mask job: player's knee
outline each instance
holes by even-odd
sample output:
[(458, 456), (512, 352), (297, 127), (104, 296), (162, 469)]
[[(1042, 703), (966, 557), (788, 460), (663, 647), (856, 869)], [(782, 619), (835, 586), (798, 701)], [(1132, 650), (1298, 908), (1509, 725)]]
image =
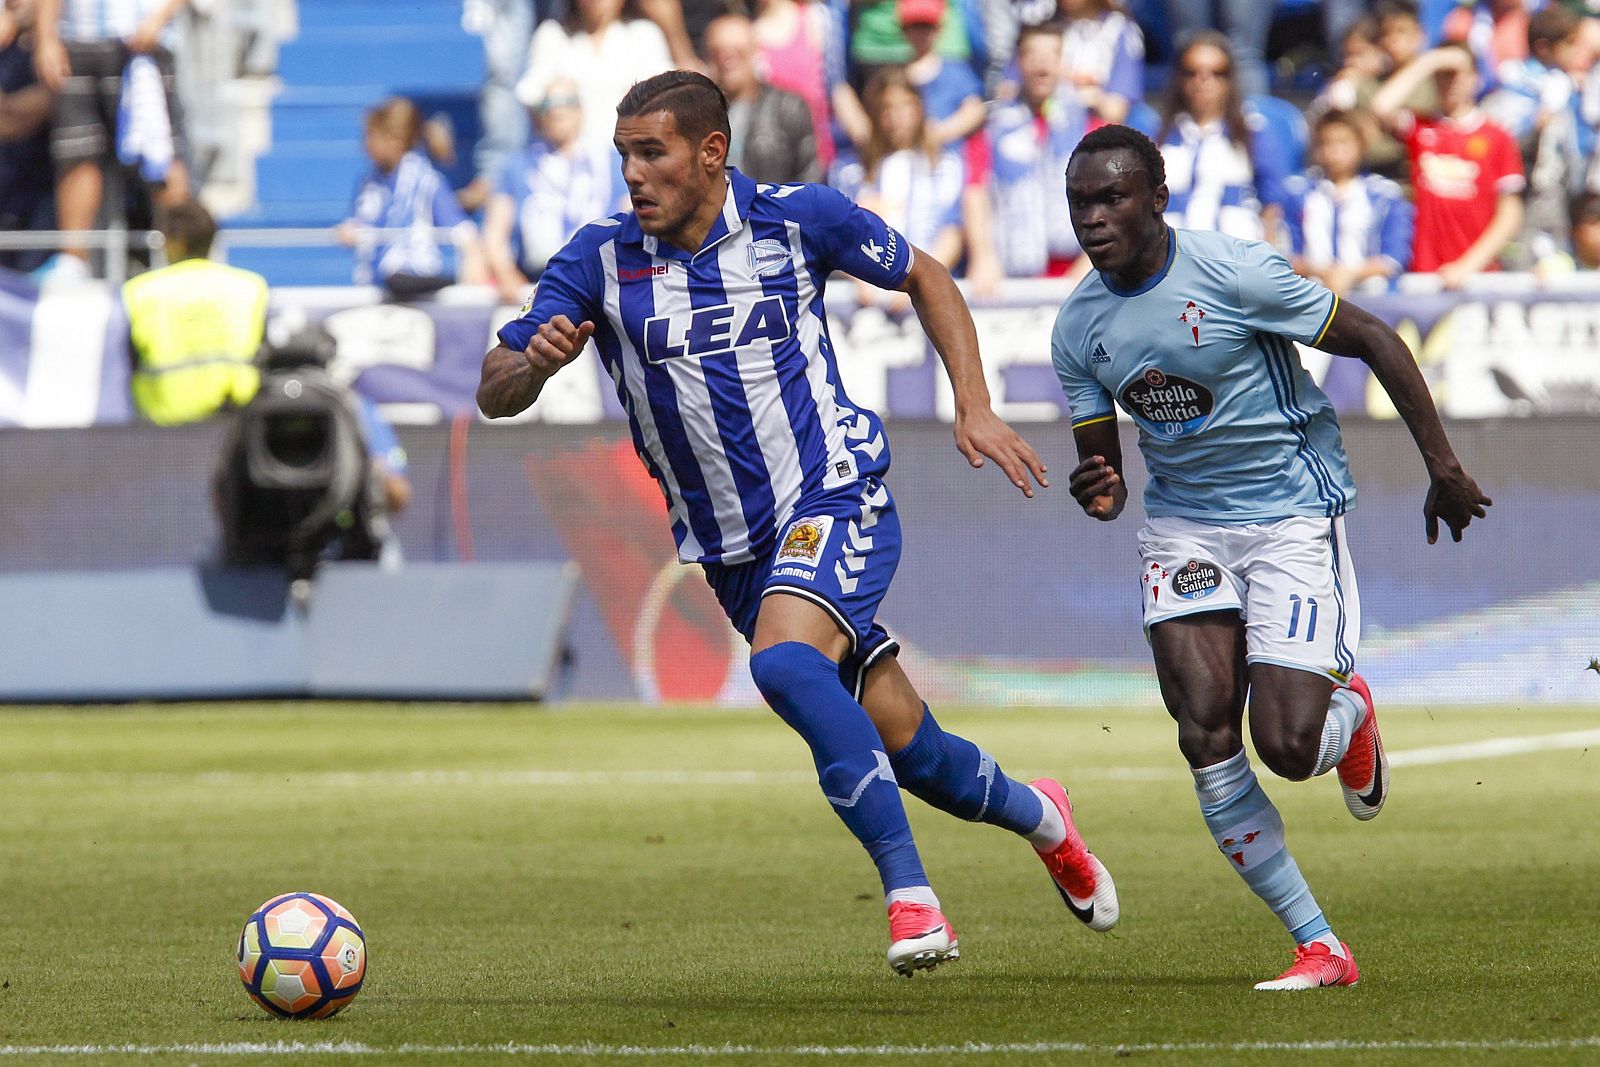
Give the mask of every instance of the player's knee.
[(1296, 781), (1310, 778), (1315, 768), (1320, 745), (1320, 732), (1286, 729), (1255, 736), (1257, 754), (1265, 765), (1277, 776)]
[(836, 678), (836, 667), (819, 650), (800, 642), (782, 642), (751, 655), (750, 669), (753, 680), (767, 702), (778, 709), (789, 697), (819, 678), (826, 679), (831, 673)]
[(1192, 721), (1182, 721), (1179, 726), (1178, 741), (1180, 752), (1191, 767), (1198, 768), (1214, 766), (1229, 759), (1242, 748), (1242, 739), (1238, 731), (1233, 729), (1208, 727)]

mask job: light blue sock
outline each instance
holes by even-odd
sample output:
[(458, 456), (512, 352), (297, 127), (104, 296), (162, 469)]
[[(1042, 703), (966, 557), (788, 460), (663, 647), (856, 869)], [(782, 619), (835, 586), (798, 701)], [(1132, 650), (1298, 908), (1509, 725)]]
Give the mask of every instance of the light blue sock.
[(1243, 750), (1223, 763), (1193, 770), (1201, 812), (1220, 850), (1253, 891), (1280, 919), (1298, 945), (1331, 936), (1331, 929), (1286, 846), (1282, 818), (1257, 781)]
[(752, 676), (769, 705), (806, 741), (811, 750), (822, 790), (837, 814), (867, 850), (878, 869), (886, 893), (929, 884), (913, 841), (891, 764), (869, 716), (841, 684), (837, 665), (816, 648), (797, 642), (783, 642), (752, 655), (750, 662)]
[(1313, 776), (1321, 775), (1334, 768), (1347, 752), (1354, 732), (1366, 711), (1365, 704), (1351, 689), (1341, 687), (1335, 689), (1331, 697), (1316, 764), (1312, 772)]
[(944, 732), (925, 705), (923, 719), (911, 742), (889, 758), (901, 787), (932, 806), (966, 820), (987, 822), (1026, 836), (1038, 828), (1043, 817), (1042, 803), (1033, 789), (1004, 775), (993, 757), (959, 735)]

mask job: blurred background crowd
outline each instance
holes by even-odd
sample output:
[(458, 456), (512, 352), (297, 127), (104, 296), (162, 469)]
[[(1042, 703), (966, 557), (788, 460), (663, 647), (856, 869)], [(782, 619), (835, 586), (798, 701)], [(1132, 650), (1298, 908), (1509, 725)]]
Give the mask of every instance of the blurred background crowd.
[[(1066, 217), (1062, 175), (1070, 151), (1089, 129), (1128, 122), (1161, 144), (1171, 193), (1170, 222), (1269, 240), (1333, 290), (1386, 286), (1405, 272), (1433, 274), (1449, 289), (1484, 271), (1513, 268), (1544, 277), (1600, 267), (1600, 167), (1594, 160), (1600, 109), (1600, 5), (1586, 0), (1329, 0), (463, 0), (316, 0), (7, 0), (0, 30), (0, 214), (5, 231), (58, 231), (52, 246), (0, 249), (0, 264), (47, 281), (116, 273), (93, 231), (158, 229), (163, 209), (201, 199), (229, 227), (282, 228), (301, 249), (256, 249), (272, 283), (370, 283), (405, 301), (453, 284), (493, 287), (504, 301), (520, 302), (548, 259), (581, 223), (627, 207), (610, 136), (615, 104), (633, 81), (672, 66), (701, 68), (724, 88), (732, 105), (732, 162), (762, 182), (827, 181), (861, 201), (959, 273), (977, 298), (994, 297), (1004, 278), (1075, 277), (1086, 268)], [(239, 144), (248, 109), (220, 105), (249, 69), (271, 106), (255, 147)], [(278, 43), (299, 38), (323, 44), (321, 66), (352, 71), (347, 87), (296, 74), (316, 61), (279, 62)], [(298, 154), (271, 151), (292, 130), (272, 128), (287, 101), (313, 129)], [(472, 82), (470, 108), (438, 88), (456, 57)], [(332, 276), (320, 250), (348, 249)], [(233, 30), (219, 60), (216, 26)]]

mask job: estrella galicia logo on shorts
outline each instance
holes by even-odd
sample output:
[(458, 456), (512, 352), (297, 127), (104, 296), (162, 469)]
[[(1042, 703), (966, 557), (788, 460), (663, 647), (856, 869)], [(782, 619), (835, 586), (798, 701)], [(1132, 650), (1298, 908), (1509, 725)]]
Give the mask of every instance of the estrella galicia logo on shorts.
[(833, 522), (833, 516), (822, 515), (795, 519), (788, 527), (780, 543), (776, 559), (777, 564), (794, 564), (813, 569), (818, 565)]
[(1157, 436), (1172, 439), (1197, 431), (1207, 422), (1214, 408), (1214, 396), (1206, 386), (1182, 377), (1167, 374), (1156, 368), (1151, 368), (1125, 385), (1120, 395), (1121, 403), (1148, 431)]
[(1222, 581), (1220, 569), (1209, 561), (1191, 559), (1171, 573), (1170, 586), (1174, 594), (1183, 599), (1195, 601), (1204, 599), (1215, 593)]

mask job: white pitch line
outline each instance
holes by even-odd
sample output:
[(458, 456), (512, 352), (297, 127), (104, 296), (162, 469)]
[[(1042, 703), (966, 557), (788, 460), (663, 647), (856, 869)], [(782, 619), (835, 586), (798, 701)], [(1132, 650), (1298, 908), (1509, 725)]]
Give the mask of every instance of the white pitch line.
[(1391, 766), (1398, 767), (1440, 764), (1510, 756), (1542, 751), (1584, 748), (1600, 745), (1600, 729), (1553, 734), (1503, 738), (1395, 752), (1388, 755)]
[(0, 1057), (83, 1056), (127, 1055), (132, 1056), (181, 1055), (225, 1057), (255, 1056), (353, 1055), (386, 1057), (462, 1055), (539, 1056), (576, 1058), (789, 1056), (794, 1057), (873, 1056), (967, 1056), (1065, 1054), (1108, 1055), (1150, 1053), (1220, 1053), (1350, 1051), (1559, 1051), (1600, 1048), (1600, 1035), (1563, 1039), (1411, 1040), (1389, 1041), (1293, 1041), (1145, 1043), (1123, 1044), (1067, 1042), (998, 1043), (980, 1042), (943, 1045), (800, 1045), (794, 1046), (704, 1045), (669, 1046), (584, 1044), (527, 1044), (521, 1043), (442, 1045), (404, 1044), (386, 1047), (355, 1042), (267, 1042), (143, 1044), (18, 1045), (0, 1046)]
[[(325, 787), (356, 786), (385, 782), (408, 785), (574, 787), (759, 786), (815, 784), (814, 772), (798, 770), (603, 770), (583, 771), (520, 769), (496, 770), (432, 770), (309, 771), (30, 771), (0, 772), (0, 786), (7, 783), (125, 786), (134, 784), (171, 782), (218, 786), (274, 780)], [(1600, 729), (1494, 739), (1389, 752), (1390, 764), (1395, 767), (1448, 764), (1507, 757), (1545, 751), (1600, 747)], [(1069, 776), (1074, 780), (1163, 781), (1189, 777), (1178, 767), (1086, 767), (1075, 768)], [(1017, 770), (1019, 780), (1038, 776), (1037, 772)]]

